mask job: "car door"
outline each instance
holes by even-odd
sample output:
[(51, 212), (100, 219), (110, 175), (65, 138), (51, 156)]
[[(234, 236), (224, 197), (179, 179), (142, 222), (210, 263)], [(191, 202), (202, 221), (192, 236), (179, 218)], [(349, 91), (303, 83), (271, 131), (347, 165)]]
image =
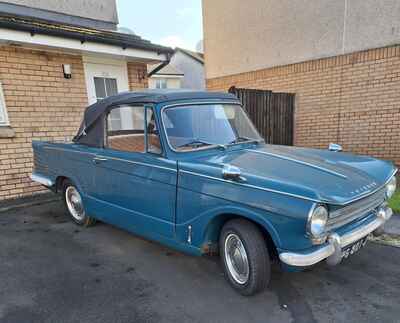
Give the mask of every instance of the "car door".
[(94, 159), (96, 192), (95, 197), (97, 201), (96, 216), (104, 221), (151, 238), (166, 237), (174, 237), (177, 169), (177, 163), (164, 158), (152, 106), (136, 105), (125, 105), (112, 108), (107, 117), (106, 142), (104, 149), (99, 149)]

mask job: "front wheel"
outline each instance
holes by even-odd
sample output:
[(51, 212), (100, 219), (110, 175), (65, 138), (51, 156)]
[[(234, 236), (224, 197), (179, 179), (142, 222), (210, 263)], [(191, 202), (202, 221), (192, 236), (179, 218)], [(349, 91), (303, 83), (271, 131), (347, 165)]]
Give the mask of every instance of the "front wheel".
[(265, 239), (257, 226), (250, 222), (243, 219), (236, 219), (228, 222), (223, 226), (221, 233), (219, 242), (221, 259), (225, 274), (227, 279), (234, 289), (243, 295), (248, 296), (253, 295), (263, 290), (268, 285), (270, 278), (270, 259)]
[(87, 215), (85, 211), (82, 198), (78, 190), (74, 184), (69, 180), (65, 180), (63, 183), (63, 198), (64, 204), (68, 213), (74, 222), (79, 225), (86, 226), (90, 226), (95, 223), (95, 219)]

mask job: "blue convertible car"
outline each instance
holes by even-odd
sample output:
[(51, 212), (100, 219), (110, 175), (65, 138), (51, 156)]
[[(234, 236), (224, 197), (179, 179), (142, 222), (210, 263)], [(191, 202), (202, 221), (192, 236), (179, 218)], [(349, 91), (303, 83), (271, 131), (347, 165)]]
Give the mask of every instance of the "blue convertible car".
[(371, 158), (342, 153), (337, 145), (325, 150), (269, 145), (265, 144), (235, 96), (224, 93), (162, 90), (124, 93), (99, 101), (86, 109), (81, 127), (72, 143), (34, 142), (34, 169), (31, 179), (63, 195), (66, 208), (72, 219), (79, 225), (89, 225), (98, 220), (111, 224), (185, 252), (197, 255), (219, 253), (226, 276), (231, 285), (244, 295), (251, 295), (262, 290), (270, 281), (270, 263), (275, 260), (290, 269), (301, 269), (325, 260), (333, 266), (353, 254), (365, 244), (370, 234), (381, 234), (383, 225), (393, 213), (386, 203), (396, 189), (396, 169), (392, 163)]

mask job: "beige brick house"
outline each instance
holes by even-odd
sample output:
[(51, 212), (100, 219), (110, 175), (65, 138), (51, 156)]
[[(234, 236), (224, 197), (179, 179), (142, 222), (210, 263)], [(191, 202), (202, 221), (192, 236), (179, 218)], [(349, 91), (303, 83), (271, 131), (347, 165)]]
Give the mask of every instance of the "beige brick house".
[(231, 87), (263, 89), (296, 94), (295, 133), (295, 145), (326, 148), (331, 141), (341, 144), (345, 150), (392, 160), (400, 164), (400, 2), (395, 0), (378, 1), (370, 0), (314, 0), (306, 1), (274, 0), (250, 0), (245, 2), (238, 0), (203, 0), (204, 39), (207, 87), (212, 90), (226, 90)]
[(69, 140), (77, 131), (84, 109), (87, 105), (108, 95), (123, 91), (147, 87), (147, 64), (165, 61), (173, 50), (153, 44), (137, 36), (115, 32), (117, 21), (115, 0), (85, 1), (78, 0), (62, 1), (18, 1), (0, 2), (0, 201), (25, 196), (43, 190), (28, 179), (32, 166), (32, 155), (31, 144), (32, 140)]

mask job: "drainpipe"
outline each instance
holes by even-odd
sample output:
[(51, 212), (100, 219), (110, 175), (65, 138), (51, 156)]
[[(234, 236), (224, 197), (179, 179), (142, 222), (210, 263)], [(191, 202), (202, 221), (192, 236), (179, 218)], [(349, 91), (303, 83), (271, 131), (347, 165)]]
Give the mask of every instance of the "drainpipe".
[(155, 74), (170, 63), (171, 58), (171, 54), (170, 53), (166, 53), (166, 60), (164, 61), (158, 66), (150, 72), (149, 72), (147, 76), (149, 78)]

